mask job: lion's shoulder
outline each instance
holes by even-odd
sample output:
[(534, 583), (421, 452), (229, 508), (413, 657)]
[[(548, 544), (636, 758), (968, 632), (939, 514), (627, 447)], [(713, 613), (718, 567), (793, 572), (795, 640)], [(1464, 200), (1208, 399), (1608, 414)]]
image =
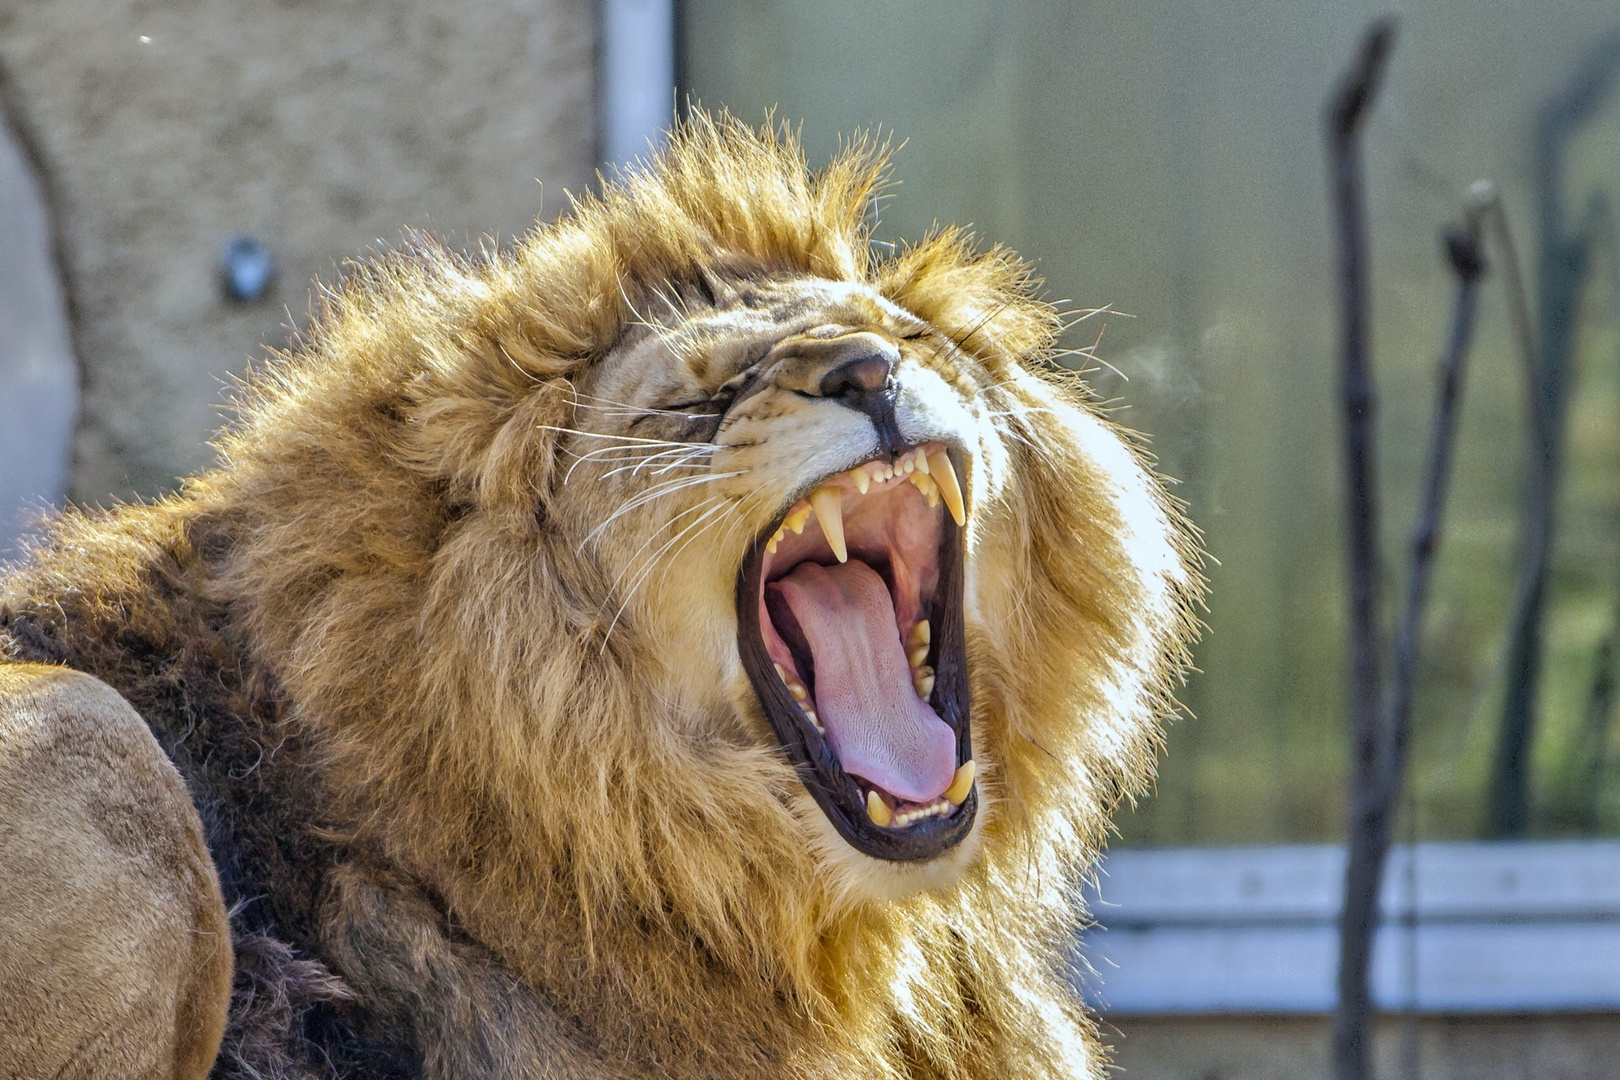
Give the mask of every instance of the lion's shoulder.
[(217, 1049), (228, 1009), (232, 970), (228, 920), (200, 821), (179, 775), (136, 711), (112, 687), (86, 674), (54, 666), (0, 664), (0, 1032), (18, 1033), (19, 1043), (0, 1036), (0, 1054), (23, 1075), (161, 1073), (182, 1076), (203, 1076)]

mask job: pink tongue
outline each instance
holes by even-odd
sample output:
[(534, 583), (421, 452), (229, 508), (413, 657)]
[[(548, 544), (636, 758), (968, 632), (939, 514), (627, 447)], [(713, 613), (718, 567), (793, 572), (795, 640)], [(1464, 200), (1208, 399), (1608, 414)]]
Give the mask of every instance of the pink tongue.
[(915, 694), (887, 586), (877, 572), (858, 560), (828, 568), (807, 561), (770, 587), (780, 589), (810, 645), (815, 669), (815, 704), (829, 741), (845, 770), (903, 800), (930, 804), (948, 788), (955, 770), (956, 738), (949, 726)]

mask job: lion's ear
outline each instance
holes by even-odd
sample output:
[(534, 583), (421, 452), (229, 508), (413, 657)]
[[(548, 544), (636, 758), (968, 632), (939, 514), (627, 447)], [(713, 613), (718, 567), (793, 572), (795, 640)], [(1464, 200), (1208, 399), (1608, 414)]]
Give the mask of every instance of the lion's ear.
[(950, 336), (958, 346), (995, 370), (1003, 360), (1022, 363), (1049, 353), (1062, 327), (1059, 315), (1035, 296), (1040, 283), (1030, 264), (1003, 247), (975, 252), (970, 234), (949, 226), (900, 253), (879, 268), (875, 281), (882, 294)]
[[(568, 425), (576, 395), (572, 383), (564, 376), (538, 377), (508, 361), (504, 371), (494, 364), (468, 364), (449, 378), (419, 382), (416, 405), (411, 409), (407, 454), (412, 465), (446, 486), (448, 499), (489, 509), (530, 513), (542, 503), (551, 481), (559, 428)], [(491, 352), (502, 353), (500, 346), (491, 346)]]

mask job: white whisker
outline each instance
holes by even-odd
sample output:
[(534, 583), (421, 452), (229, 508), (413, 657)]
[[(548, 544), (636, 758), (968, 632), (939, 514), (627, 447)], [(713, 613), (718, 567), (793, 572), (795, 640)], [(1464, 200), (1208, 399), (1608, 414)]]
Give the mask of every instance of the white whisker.
[(663, 545), (648, 559), (627, 590), (604, 636), (602, 649), (605, 650), (612, 633), (630, 602), (659, 563), (660, 559), (671, 547), (694, 529), (700, 528), (706, 520), (727, 507), (730, 501), (722, 499), (680, 530)]
[(620, 517), (661, 498), (707, 483), (744, 475), (747, 469), (692, 477), (677, 477), (657, 484), (627, 500), (589, 534), (580, 545), (580, 550), (593, 541)]

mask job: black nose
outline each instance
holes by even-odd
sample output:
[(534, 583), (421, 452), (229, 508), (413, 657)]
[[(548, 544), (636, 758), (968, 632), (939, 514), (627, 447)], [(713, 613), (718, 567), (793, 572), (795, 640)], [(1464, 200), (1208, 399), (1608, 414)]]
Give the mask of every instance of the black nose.
[(839, 364), (824, 374), (817, 385), (822, 397), (845, 399), (856, 398), (883, 393), (890, 387), (894, 369), (899, 358), (898, 351), (890, 342), (879, 342), (869, 350), (863, 347), (863, 354)]
[(820, 378), (817, 387), (819, 394), (865, 414), (871, 419), (882, 451), (893, 454), (904, 448), (896, 413), (897, 385), (893, 374), (900, 361), (899, 346), (885, 336), (869, 332), (858, 332), (827, 341), (826, 359), (831, 365)]
[(899, 345), (883, 333), (865, 330), (842, 333), (832, 337), (793, 337), (778, 346), (781, 361), (774, 385), (804, 396), (825, 398), (870, 417), (882, 450), (893, 455), (906, 447), (899, 431), (896, 407), (899, 389), (895, 373), (902, 359)]

